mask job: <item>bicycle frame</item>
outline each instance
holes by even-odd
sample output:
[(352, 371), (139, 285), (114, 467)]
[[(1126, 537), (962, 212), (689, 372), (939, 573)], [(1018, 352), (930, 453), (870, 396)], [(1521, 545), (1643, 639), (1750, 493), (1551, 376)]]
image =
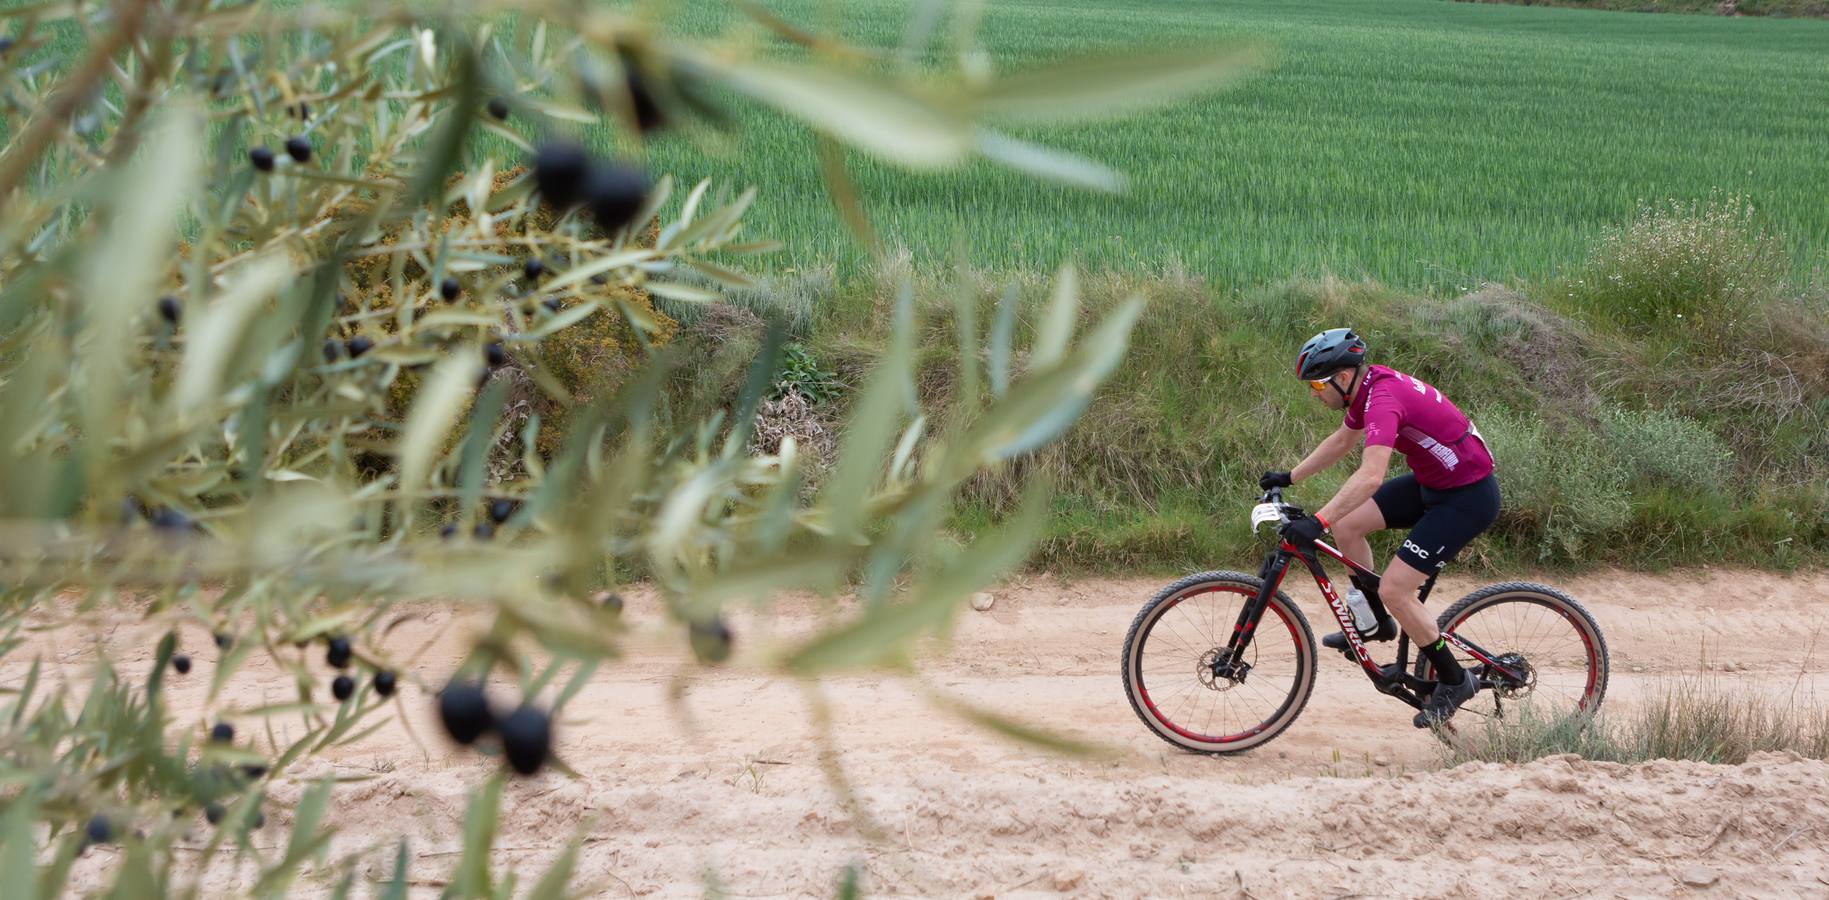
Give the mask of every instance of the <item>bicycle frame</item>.
[[(1293, 561), (1300, 559), (1310, 572), (1348, 641), (1350, 650), (1378, 691), (1398, 698), (1415, 708), (1421, 708), (1424, 701), (1417, 691), (1433, 688), (1434, 683), (1409, 674), (1409, 637), (1400, 631), (1396, 665), (1391, 676), (1374, 661), (1352, 620), (1352, 614), (1328, 577), (1318, 556), (1281, 539), (1277, 548), (1267, 556), (1259, 574), (1262, 586), (1258, 594), (1241, 609), (1234, 631), (1228, 641), (1226, 659), (1239, 660), (1248, 647), (1271, 596), (1278, 591)], [(1488, 670), (1516, 678), (1518, 674), (1499, 663), (1482, 648), (1453, 634), (1445, 634), (1449, 643), (1487, 666)], [(1375, 590), (1380, 577), (1324, 542), (1316, 541), (1311, 548), (1344, 564), (1353, 572), (1363, 577)], [(1419, 599), (1425, 600), (1435, 584), (1433, 575), (1421, 589)]]

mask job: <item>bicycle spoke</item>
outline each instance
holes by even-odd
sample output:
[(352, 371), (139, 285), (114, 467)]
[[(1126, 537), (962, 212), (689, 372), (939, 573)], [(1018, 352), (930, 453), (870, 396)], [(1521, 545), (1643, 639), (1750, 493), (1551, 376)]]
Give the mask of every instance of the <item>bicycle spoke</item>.
[(1238, 664), (1226, 664), (1222, 657), (1241, 609), (1252, 599), (1245, 586), (1224, 585), (1223, 589), (1197, 590), (1171, 600), (1167, 608), (1160, 609), (1136, 648), (1135, 670), (1143, 696), (1162, 723), (1188, 739), (1219, 744), (1263, 730), (1288, 704), (1301, 678), (1303, 648), (1280, 613), (1268, 611)]
[[(1601, 664), (1577, 620), (1550, 600), (1526, 594), (1474, 607), (1451, 626), (1455, 634), (1498, 660), (1508, 660), (1528, 682), (1521, 685), (1503, 685), (1488, 689), (1462, 709), (1465, 713), (1491, 721), (1501, 714), (1510, 719), (1520, 707), (1529, 704), (1538, 714), (1553, 718), (1572, 714), (1583, 708), (1596, 682), (1595, 668)], [(1465, 666), (1479, 666), (1480, 662), (1462, 654)]]

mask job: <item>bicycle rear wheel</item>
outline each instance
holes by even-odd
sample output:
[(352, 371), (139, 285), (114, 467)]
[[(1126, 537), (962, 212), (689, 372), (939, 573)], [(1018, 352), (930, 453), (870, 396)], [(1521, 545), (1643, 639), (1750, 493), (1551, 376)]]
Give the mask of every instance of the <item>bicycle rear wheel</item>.
[[(1438, 618), (1439, 628), (1477, 646), (1503, 663), (1507, 672), (1493, 669), (1457, 649), (1456, 655), (1469, 674), (1479, 679), (1483, 688), (1452, 719), (1455, 731), (1492, 734), (1497, 729), (1535, 728), (1595, 713), (1604, 697), (1609, 673), (1607, 646), (1596, 621), (1578, 602), (1553, 588), (1536, 583), (1510, 582), (1483, 587), (1452, 604)], [(1436, 674), (1426, 658), (1418, 658), (1414, 672), (1419, 679), (1433, 680)]]
[(1166, 587), (1140, 610), (1126, 635), (1121, 664), (1123, 683), (1134, 712), (1153, 733), (1183, 750), (1213, 754), (1238, 753), (1267, 743), (1294, 722), (1313, 692), (1316, 667), (1315, 644), (1307, 621), (1288, 597), (1279, 591), (1271, 597), (1251, 641), (1238, 661), (1226, 658), (1226, 646), (1242, 608), (1256, 596), (1262, 584), (1258, 578), (1238, 572), (1210, 572), (1190, 576)]

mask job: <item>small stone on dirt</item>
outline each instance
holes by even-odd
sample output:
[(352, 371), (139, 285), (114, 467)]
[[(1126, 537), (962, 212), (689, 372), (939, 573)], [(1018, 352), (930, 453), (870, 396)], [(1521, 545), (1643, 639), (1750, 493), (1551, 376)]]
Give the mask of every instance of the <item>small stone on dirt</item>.
[(1708, 887), (1717, 883), (1719, 876), (1717, 872), (1706, 866), (1696, 865), (1685, 868), (1678, 877), (1683, 884), (1693, 887)]
[(1391, 760), (1388, 756), (1382, 755), (1375, 756), (1372, 760), (1373, 765), (1380, 767), (1387, 767), (1391, 764)]
[(980, 592), (974, 594), (971, 599), (971, 604), (972, 608), (978, 611), (987, 611), (991, 609), (995, 601), (994, 596), (988, 592)]
[(1631, 671), (1635, 673), (1643, 673), (1645, 670), (1642, 665), (1635, 665), (1631, 667)]
[(1053, 877), (1053, 886), (1058, 891), (1070, 891), (1077, 887), (1083, 880), (1084, 874), (1079, 871), (1056, 872)]

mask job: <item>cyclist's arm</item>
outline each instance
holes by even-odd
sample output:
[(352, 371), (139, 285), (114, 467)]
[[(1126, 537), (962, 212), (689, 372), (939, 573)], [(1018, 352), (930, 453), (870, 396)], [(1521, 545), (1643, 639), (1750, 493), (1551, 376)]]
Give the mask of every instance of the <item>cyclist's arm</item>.
[(1291, 480), (1297, 482), (1333, 466), (1343, 458), (1359, 443), (1363, 431), (1349, 428), (1343, 425), (1320, 443), (1315, 450), (1299, 463), (1291, 472)]
[(1372, 445), (1365, 447), (1360, 465), (1336, 494), (1318, 513), (1324, 522), (1331, 523), (1357, 509), (1369, 499), (1383, 483), (1393, 451), (1391, 446)]

